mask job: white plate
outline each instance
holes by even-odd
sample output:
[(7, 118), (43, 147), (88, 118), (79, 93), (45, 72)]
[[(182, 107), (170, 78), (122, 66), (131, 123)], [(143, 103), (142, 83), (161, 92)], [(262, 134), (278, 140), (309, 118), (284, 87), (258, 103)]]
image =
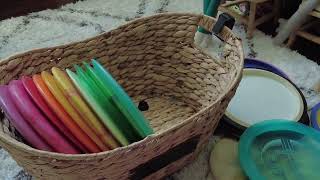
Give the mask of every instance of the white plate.
[(233, 121), (243, 126), (248, 127), (256, 123), (269, 119), (285, 119), (297, 121), (299, 120), (303, 113), (303, 100), (296, 88), (287, 80), (271, 72), (257, 69), (244, 69), (243, 73), (243, 77), (234, 97), (231, 101), (226, 111), (226, 115)]

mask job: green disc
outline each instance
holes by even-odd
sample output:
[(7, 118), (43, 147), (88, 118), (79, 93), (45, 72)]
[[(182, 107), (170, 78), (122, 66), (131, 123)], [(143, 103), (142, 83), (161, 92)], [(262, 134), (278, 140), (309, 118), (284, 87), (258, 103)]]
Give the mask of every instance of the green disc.
[(124, 107), (115, 95), (114, 93), (113, 95), (111, 90), (110, 92), (110, 88), (108, 88), (104, 82), (100, 80), (98, 76), (90, 66), (86, 63), (84, 63), (85, 68), (86, 72), (86, 75), (90, 77), (96, 84), (100, 89), (104, 95), (112, 100), (112, 102), (120, 112), (123, 116), (125, 120), (129, 123), (131, 127), (134, 127), (134, 131), (140, 135), (138, 136), (142, 138), (146, 137), (146, 136), (143, 131), (142, 132), (139, 128), (135, 128), (138, 127), (138, 123), (134, 120), (130, 120), (131, 117), (125, 116), (126, 114), (126, 109), (122, 107)]
[[(117, 82), (105, 68), (95, 60), (92, 60), (93, 69), (93, 73), (96, 78), (98, 79), (97, 82), (100, 82), (101, 86), (103, 86), (104, 91), (110, 95), (114, 95), (113, 96), (115, 100), (116, 104), (121, 111), (127, 118), (135, 129), (139, 132), (141, 136), (145, 137), (151, 134), (153, 134), (153, 130), (150, 126), (148, 121), (147, 121), (131, 99), (127, 94)], [(91, 70), (91, 67), (87, 66), (87, 69)]]
[(115, 124), (120, 128), (123, 133), (130, 141), (131, 142), (135, 142), (140, 140), (144, 137), (139, 136), (138, 132), (133, 128), (127, 119), (116, 106), (113, 100), (113, 96), (111, 96), (105, 95), (104, 90), (99, 87), (96, 82), (92, 79), (88, 73), (83, 71), (79, 66), (75, 66), (77, 72), (81, 79), (88, 83), (91, 90), (96, 96), (99, 96), (97, 100), (101, 102), (106, 108), (107, 113), (109, 114)]
[(68, 69), (67, 68), (67, 73), (77, 88), (84, 98), (92, 108), (94, 110), (105, 125), (120, 143), (125, 146), (129, 144), (130, 142), (129, 141), (122, 132), (119, 128), (114, 122), (110, 116), (105, 110), (105, 108), (102, 103), (98, 101), (99, 97), (99, 96), (96, 95), (98, 94), (92, 93), (91, 89), (87, 83), (86, 83), (81, 79), (75, 73)]

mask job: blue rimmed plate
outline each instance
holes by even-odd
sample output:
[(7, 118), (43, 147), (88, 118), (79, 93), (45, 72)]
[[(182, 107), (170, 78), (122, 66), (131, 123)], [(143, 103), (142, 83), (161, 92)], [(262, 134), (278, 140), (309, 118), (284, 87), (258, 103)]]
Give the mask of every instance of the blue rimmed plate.
[(311, 121), (311, 123), (312, 127), (320, 131), (320, 103), (317, 104), (317, 105), (312, 108), (310, 117)]
[(278, 75), (287, 79), (289, 79), (289, 77), (279, 68), (269, 63), (259, 60), (248, 58), (247, 57), (244, 61), (244, 68), (252, 68), (266, 70), (274, 73)]

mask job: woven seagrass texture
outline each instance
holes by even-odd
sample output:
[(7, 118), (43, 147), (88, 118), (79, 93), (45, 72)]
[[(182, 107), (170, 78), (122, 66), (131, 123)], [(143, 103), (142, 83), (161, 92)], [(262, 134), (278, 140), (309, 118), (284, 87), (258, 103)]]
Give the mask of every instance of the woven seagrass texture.
[[(94, 154), (68, 155), (41, 151), (33, 148), (23, 143), (6, 118), (2, 118), (0, 122), (0, 145), (8, 151), (17, 162), (21, 166), (33, 176), (40, 179), (137, 179), (141, 178), (152, 179), (159, 179), (180, 169), (185, 165), (193, 160), (205, 144), (217, 125), (236, 89), (241, 78), (243, 62), (243, 52), (240, 39), (235, 36), (229, 28), (224, 28), (219, 35), (225, 42), (224, 55), (220, 60), (214, 59), (197, 48), (194, 44), (194, 37), (198, 27), (201, 26), (210, 31), (215, 23), (215, 19), (207, 16), (191, 14), (171, 13), (166, 13), (138, 19), (111, 31), (87, 40), (57, 47), (33, 50), (25, 53), (13, 56), (0, 62), (0, 84), (7, 84), (10, 80), (19, 78), (23, 75), (32, 75), (48, 69), (54, 66), (62, 68), (72, 68), (72, 65), (95, 58), (99, 59), (136, 102), (144, 100), (149, 104), (149, 111), (143, 111), (156, 133), (139, 142), (120, 148), (111, 151)], [(163, 163), (163, 155), (177, 150), (174, 148), (195, 137), (197, 142), (194, 150), (177, 159)], [(155, 161), (158, 168), (149, 166), (150, 173), (140, 175), (136, 172), (142, 165)]]

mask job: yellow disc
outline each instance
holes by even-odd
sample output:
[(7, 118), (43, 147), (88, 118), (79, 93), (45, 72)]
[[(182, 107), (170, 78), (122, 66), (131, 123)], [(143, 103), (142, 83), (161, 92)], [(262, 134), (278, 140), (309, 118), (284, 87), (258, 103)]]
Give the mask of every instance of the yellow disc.
[(90, 126), (91, 128), (95, 130), (97, 135), (99, 136), (101, 140), (113, 149), (119, 147), (119, 145), (115, 139), (113, 137), (106, 129), (101, 122), (93, 112), (91, 109), (78, 92), (77, 90), (68, 76), (65, 72), (55, 67), (54, 66), (51, 70), (54, 77), (55, 78), (58, 85), (61, 89), (68, 100), (78, 112), (86, 121)]
[(214, 177), (214, 179), (225, 180), (245, 180), (247, 179), (242, 170), (240, 166), (240, 163), (238, 157), (238, 142), (232, 139), (224, 138), (220, 140), (215, 144), (210, 157), (210, 166), (211, 172)]
[(47, 86), (56, 99), (62, 106), (68, 114), (78, 125), (97, 145), (100, 149), (104, 151), (109, 150), (109, 149), (99, 138), (94, 132), (85, 122), (83, 119), (72, 106), (64, 95), (61, 89), (59, 88), (57, 83), (53, 76), (49, 73), (45, 71), (41, 72), (41, 76)]

